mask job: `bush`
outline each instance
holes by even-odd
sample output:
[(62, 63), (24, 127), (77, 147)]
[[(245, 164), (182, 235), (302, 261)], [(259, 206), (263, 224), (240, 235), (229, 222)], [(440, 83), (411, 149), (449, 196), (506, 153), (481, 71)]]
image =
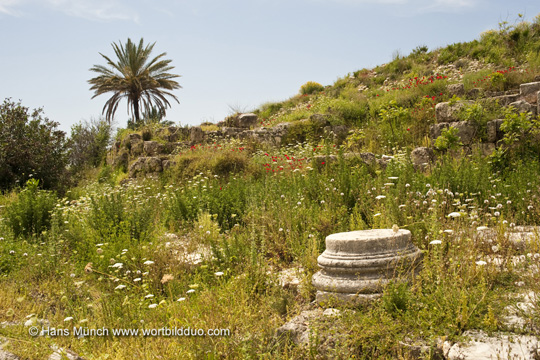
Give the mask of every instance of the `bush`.
[(435, 148), (441, 151), (453, 150), (457, 148), (462, 145), (459, 138), (458, 133), (458, 129), (454, 127), (448, 127), (450, 128), (443, 129), (440, 136), (436, 139), (434, 144)]
[(30, 236), (34, 234), (40, 234), (41, 232), (50, 228), (51, 214), (57, 200), (56, 195), (52, 192), (38, 189), (39, 180), (35, 179), (31, 179), (27, 181), (25, 189), (22, 190), (15, 201), (6, 207), (7, 222), (16, 237), (23, 236)]
[(44, 188), (61, 188), (65, 181), (65, 168), (67, 161), (67, 145), (65, 141), (65, 133), (57, 129), (58, 124), (42, 116), (42, 109), (38, 108), (32, 111), (18, 103), (6, 98), (0, 108), (0, 189), (10, 189), (32, 178), (39, 179)]
[(314, 93), (319, 92), (324, 90), (324, 87), (320, 84), (316, 82), (310, 81), (309, 81), (300, 87), (300, 94), (305, 95), (309, 95)]
[(107, 147), (111, 139), (111, 125), (103, 118), (98, 119), (92, 119), (89, 121), (83, 121), (71, 127), (71, 136), (69, 144), (69, 163), (74, 171), (78, 172), (88, 167), (96, 167), (102, 164), (106, 156)]

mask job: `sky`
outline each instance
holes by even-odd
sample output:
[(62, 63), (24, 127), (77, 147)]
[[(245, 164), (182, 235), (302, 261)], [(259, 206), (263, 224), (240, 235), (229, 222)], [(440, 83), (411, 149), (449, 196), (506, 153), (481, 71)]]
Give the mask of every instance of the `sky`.
[[(0, 101), (10, 98), (31, 109), (41, 107), (48, 118), (59, 123), (59, 128), (68, 133), (73, 124), (100, 116), (108, 95), (104, 94), (93, 99), (88, 80), (96, 75), (88, 70), (95, 65), (106, 65), (100, 53), (115, 58), (111, 43), (125, 43), (129, 37), (137, 44), (142, 37), (146, 43), (155, 43), (153, 55), (167, 53), (182, 88), (174, 91), (180, 103), (172, 102), (165, 117), (179, 125), (197, 125), (205, 121), (218, 122), (234, 111), (250, 111), (267, 102), (284, 100), (298, 93), (300, 86), (308, 81), (315, 81), (325, 85), (333, 84), (337, 79), (362, 68), (371, 68), (390, 61), (397, 51), (405, 55), (418, 46), (425, 45), (431, 50), (453, 43), (474, 40), (484, 31), (497, 28), (501, 21), (516, 22), (520, 13), (529, 21), (540, 13), (540, 1), (506, 0), (181, 0), (0, 0)], [(124, 100), (116, 111), (115, 121), (116, 127), (125, 127), (128, 119), (127, 106)]]

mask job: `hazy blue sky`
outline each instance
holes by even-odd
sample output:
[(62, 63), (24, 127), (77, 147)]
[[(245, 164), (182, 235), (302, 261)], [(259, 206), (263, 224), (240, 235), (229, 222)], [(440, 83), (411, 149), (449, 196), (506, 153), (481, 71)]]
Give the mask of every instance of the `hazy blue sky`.
[[(311, 80), (327, 85), (350, 72), (388, 62), (396, 50), (406, 55), (418, 45), (426, 45), (432, 49), (452, 43), (476, 39), (485, 30), (497, 28), (500, 21), (514, 22), (520, 12), (530, 21), (540, 12), (540, 1), (474, 0), (190, 0), (0, 0), (0, 101), (9, 96), (31, 108), (42, 107), (49, 118), (59, 122), (62, 130), (68, 131), (73, 123), (100, 115), (107, 96), (103, 95), (92, 100), (87, 80), (95, 75), (88, 70), (95, 64), (105, 64), (99, 52), (113, 57), (112, 42), (125, 42), (128, 37), (137, 42), (142, 37), (148, 42), (156, 42), (154, 49), (155, 55), (166, 51), (183, 88), (174, 92), (181, 102), (167, 111), (167, 118), (182, 125), (221, 120), (231, 112), (229, 106), (249, 110), (269, 101), (283, 100), (295, 94), (303, 83)], [(124, 127), (128, 118), (124, 102), (117, 111), (117, 126)]]

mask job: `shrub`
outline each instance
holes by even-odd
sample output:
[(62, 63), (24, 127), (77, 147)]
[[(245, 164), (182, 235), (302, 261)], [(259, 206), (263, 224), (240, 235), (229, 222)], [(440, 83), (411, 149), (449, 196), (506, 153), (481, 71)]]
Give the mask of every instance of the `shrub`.
[(310, 81), (309, 81), (300, 87), (300, 94), (304, 95), (308, 95), (316, 93), (324, 90), (324, 87), (320, 84), (316, 82)]
[(111, 125), (103, 118), (82, 121), (72, 126), (71, 131), (71, 135), (69, 145), (69, 163), (75, 172), (82, 170), (88, 167), (98, 167), (104, 160), (106, 155), (107, 147), (111, 139)]
[(440, 136), (435, 140), (435, 148), (441, 151), (445, 151), (454, 149), (461, 145), (460, 139), (458, 135), (458, 129), (454, 127), (448, 127), (450, 128), (443, 129)]
[(500, 72), (496, 72), (492, 74), (490, 78), (490, 82), (493, 88), (499, 91), (501, 91), (505, 90), (506, 77)]
[(42, 116), (43, 110), (39, 108), (32, 111), (18, 103), (13, 102), (6, 98), (0, 108), (0, 189), (9, 189), (25, 182), (32, 177), (39, 180), (44, 188), (61, 188), (65, 181), (65, 166), (67, 162), (67, 146), (65, 140), (65, 133), (57, 129), (58, 123), (51, 121), (47, 118)]
[(6, 207), (7, 222), (16, 237), (23, 236), (30, 236), (36, 234), (41, 234), (41, 232), (50, 228), (52, 210), (53, 210), (57, 199), (55, 194), (49, 191), (38, 189), (39, 180), (35, 179), (31, 179), (27, 181), (26, 186), (19, 194), (16, 200)]

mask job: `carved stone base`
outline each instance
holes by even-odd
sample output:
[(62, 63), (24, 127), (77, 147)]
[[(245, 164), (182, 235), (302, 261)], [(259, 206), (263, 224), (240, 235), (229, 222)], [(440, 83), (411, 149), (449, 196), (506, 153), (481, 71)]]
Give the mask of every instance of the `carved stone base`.
[(372, 300), (380, 296), (386, 283), (392, 279), (402, 278), (409, 275), (413, 269), (418, 267), (422, 254), (410, 241), (411, 233), (407, 230), (399, 230), (395, 232), (391, 229), (375, 229), (371, 230), (347, 232), (329, 235), (326, 239), (326, 249), (318, 259), (318, 263), (321, 270), (313, 276), (312, 283), (318, 289), (316, 302), (321, 303), (334, 298), (340, 301), (352, 302)]

